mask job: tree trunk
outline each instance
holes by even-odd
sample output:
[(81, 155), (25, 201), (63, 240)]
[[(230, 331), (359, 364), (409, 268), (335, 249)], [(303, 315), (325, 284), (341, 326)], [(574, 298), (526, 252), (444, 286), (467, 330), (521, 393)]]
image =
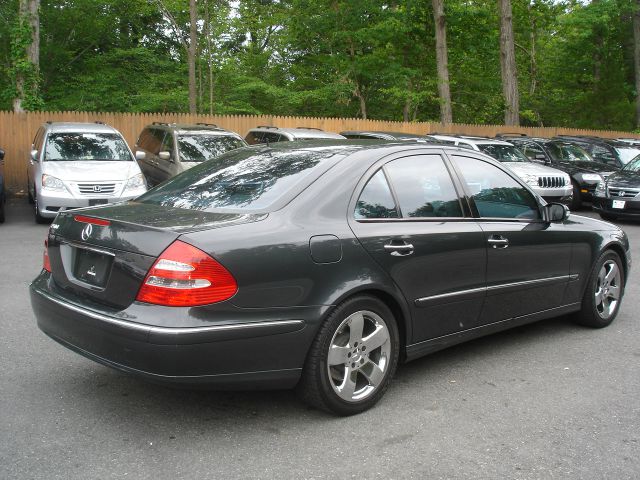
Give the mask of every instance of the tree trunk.
[[(35, 84), (30, 85), (26, 85), (26, 80), (24, 72), (18, 71), (16, 77), (16, 85), (17, 95), (13, 102), (13, 108), (14, 112), (24, 112), (23, 103), (25, 96), (25, 88), (37, 90), (38, 86), (37, 81), (39, 77), (39, 12), (40, 0), (20, 0), (19, 5), (19, 22), (26, 22), (30, 28), (31, 32), (31, 41), (26, 50), (26, 54), (28, 62), (33, 65), (35, 77)], [(31, 94), (37, 95), (35, 91)]]
[(197, 37), (197, 17), (196, 0), (190, 0), (190, 41), (188, 51), (189, 92), (189, 110), (190, 114), (197, 114), (196, 99), (196, 70), (195, 72)]
[(636, 6), (633, 19), (634, 45), (634, 55), (635, 77), (636, 101), (636, 127), (640, 129), (640, 0), (636, 0)]
[(513, 30), (511, 0), (499, 0), (500, 14), (500, 49), (501, 71), (504, 100), (505, 100), (505, 125), (519, 126), (519, 99)]
[(448, 65), (448, 59), (446, 33), (446, 20), (443, 0), (432, 0), (435, 26), (438, 82), (438, 90), (440, 102), (441, 123), (446, 124), (452, 123), (452, 111)]

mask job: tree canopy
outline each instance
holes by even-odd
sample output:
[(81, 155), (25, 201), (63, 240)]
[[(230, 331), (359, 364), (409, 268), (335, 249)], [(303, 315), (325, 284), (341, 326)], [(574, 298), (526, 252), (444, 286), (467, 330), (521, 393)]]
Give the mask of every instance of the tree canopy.
[[(386, 120), (438, 121), (440, 114), (433, 2), (421, 0), (198, 0), (196, 59), (197, 112), (219, 114), (257, 114), (356, 117)], [(40, 27), (39, 98), (33, 108), (52, 111), (70, 110), (149, 112), (185, 112), (189, 110), (187, 49), (190, 24), (188, 0), (40, 0)], [(525, 125), (631, 130), (636, 126), (633, 21), (636, 0), (594, 0), (588, 3), (575, 0), (511, 0), (518, 81), (520, 122)], [(450, 93), (454, 123), (503, 123), (504, 117), (500, 60), (500, 13), (497, 0), (445, 0)], [(11, 48), (20, 32), (19, 0), (0, 1), (0, 62), (7, 75), (0, 75), (0, 110), (10, 110), (16, 86), (11, 74), (17, 52)]]

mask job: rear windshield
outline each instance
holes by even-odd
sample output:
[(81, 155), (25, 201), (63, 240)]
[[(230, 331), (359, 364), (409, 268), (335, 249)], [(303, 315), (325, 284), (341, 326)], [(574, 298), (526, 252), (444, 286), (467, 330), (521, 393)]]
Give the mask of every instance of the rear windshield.
[(478, 144), (478, 148), (483, 152), (501, 162), (529, 162), (529, 159), (517, 148), (511, 145), (489, 144)]
[(45, 161), (134, 161), (125, 142), (120, 135), (112, 133), (50, 133), (47, 139), (44, 158)]
[(178, 136), (178, 143), (180, 162), (202, 162), (216, 157), (228, 151), (245, 146), (245, 143), (240, 139), (234, 136), (222, 135), (192, 134), (183, 134)]
[(176, 176), (137, 198), (137, 202), (155, 204), (170, 207), (209, 211), (218, 209), (247, 210), (253, 211), (266, 209), (281, 199), (292, 196), (299, 188), (309, 184), (318, 176), (337, 162), (344, 155), (335, 155), (333, 151), (324, 149), (308, 150), (261, 151), (254, 149), (242, 149), (227, 153), (211, 161), (203, 163)]

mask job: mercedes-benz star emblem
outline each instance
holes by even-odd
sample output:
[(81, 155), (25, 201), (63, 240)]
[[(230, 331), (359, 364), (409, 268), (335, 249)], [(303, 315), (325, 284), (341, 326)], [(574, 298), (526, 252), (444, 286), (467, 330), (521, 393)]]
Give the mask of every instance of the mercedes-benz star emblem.
[(92, 233), (92, 224), (87, 224), (83, 229), (81, 233), (81, 236), (82, 240), (86, 241), (91, 235)]

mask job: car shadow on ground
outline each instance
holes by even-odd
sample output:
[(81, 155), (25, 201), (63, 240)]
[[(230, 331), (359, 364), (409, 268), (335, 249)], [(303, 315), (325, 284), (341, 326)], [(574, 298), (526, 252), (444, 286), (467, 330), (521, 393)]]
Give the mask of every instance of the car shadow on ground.
[[(194, 429), (247, 428), (265, 418), (264, 429), (273, 429), (273, 419), (301, 418), (313, 422), (325, 422), (336, 417), (309, 407), (300, 401), (292, 390), (276, 391), (212, 391), (183, 388), (179, 389), (151, 383), (86, 361), (74, 361), (74, 366), (64, 378), (65, 382), (57, 382), (54, 389), (62, 392), (67, 391), (78, 397), (74, 403), (77, 408), (83, 411), (83, 416), (98, 417), (106, 411), (123, 412), (122, 415), (145, 418), (147, 422), (170, 429)], [(464, 343), (399, 366), (390, 390), (383, 402), (388, 410), (403, 409), (403, 405), (388, 402), (401, 402), (403, 393), (394, 392), (394, 385), (399, 385), (398, 389), (414, 388), (421, 389), (423, 385), (448, 379), (453, 365), (464, 366), (486, 361), (490, 357), (495, 358), (514, 349), (533, 347), (537, 344), (542, 345), (551, 335), (560, 339), (567, 335), (572, 335), (582, 328), (573, 324), (568, 317), (558, 317), (487, 336)], [(371, 412), (364, 412), (366, 418)]]

